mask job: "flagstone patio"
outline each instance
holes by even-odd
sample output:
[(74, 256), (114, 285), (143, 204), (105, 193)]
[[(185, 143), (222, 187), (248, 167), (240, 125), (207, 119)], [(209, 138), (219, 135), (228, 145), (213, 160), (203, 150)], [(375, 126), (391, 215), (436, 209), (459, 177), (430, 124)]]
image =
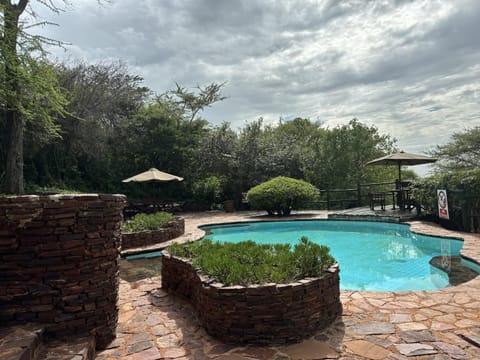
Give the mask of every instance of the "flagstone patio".
[[(119, 305), (120, 310), (117, 337), (107, 349), (97, 354), (97, 359), (153, 360), (158, 359), (217, 359), (221, 360), (252, 359), (417, 359), (480, 359), (480, 275), (476, 278), (464, 284), (435, 291), (381, 292), (341, 291), (341, 298), (344, 308), (342, 317), (331, 327), (298, 344), (267, 347), (249, 347), (224, 344), (211, 337), (199, 326), (192, 308), (186, 301), (168, 294), (160, 288), (160, 276), (129, 283), (122, 280), (120, 284)], [(246, 212), (229, 214), (216, 212), (197, 214), (185, 214), (185, 235), (175, 240), (180, 241), (198, 239), (204, 233), (196, 227), (202, 224), (242, 221), (266, 218), (252, 212)], [(464, 238), (463, 254), (480, 264), (480, 235), (449, 231), (432, 224), (411, 221), (412, 230), (423, 233)], [(327, 218), (327, 212), (297, 213), (299, 218)]]

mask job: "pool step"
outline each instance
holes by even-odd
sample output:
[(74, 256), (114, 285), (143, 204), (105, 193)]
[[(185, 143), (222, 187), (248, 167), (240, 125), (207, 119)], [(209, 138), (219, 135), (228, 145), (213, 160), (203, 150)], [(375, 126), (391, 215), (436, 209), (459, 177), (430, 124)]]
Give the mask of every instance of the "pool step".
[(56, 340), (47, 339), (44, 335), (45, 331), (43, 325), (34, 324), (16, 325), (15, 326), (0, 328), (0, 359), (5, 360), (91, 360), (95, 359), (95, 340), (93, 336), (60, 340)]

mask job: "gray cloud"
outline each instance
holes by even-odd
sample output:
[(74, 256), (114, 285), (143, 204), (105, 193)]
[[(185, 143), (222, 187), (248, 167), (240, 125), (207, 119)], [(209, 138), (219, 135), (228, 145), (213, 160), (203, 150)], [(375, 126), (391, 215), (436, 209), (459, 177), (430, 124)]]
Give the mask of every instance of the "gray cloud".
[[(126, 61), (132, 71), (143, 76), (147, 86), (160, 93), (172, 88), (176, 82), (188, 87), (226, 81), (225, 95), (230, 98), (204, 112), (203, 116), (212, 122), (231, 121), (235, 129), (261, 116), (268, 122), (275, 122), (280, 117), (302, 116), (322, 120), (329, 126), (345, 123), (354, 117), (396, 137), (401, 147), (408, 151), (423, 151), (437, 144), (447, 141), (453, 132), (480, 124), (480, 42), (478, 38), (480, 27), (480, 3), (476, 0), (411, 0), (371, 1), (362, 0), (326, 1), (194, 0), (165, 1), (145, 0), (116, 0), (100, 5), (94, 0), (81, 0), (59, 16), (37, 9), (45, 18), (58, 23), (60, 27), (48, 27), (40, 31), (45, 35), (72, 43), (68, 56), (92, 62), (118, 58)], [(53, 55), (66, 56), (57, 49), (52, 49)]]

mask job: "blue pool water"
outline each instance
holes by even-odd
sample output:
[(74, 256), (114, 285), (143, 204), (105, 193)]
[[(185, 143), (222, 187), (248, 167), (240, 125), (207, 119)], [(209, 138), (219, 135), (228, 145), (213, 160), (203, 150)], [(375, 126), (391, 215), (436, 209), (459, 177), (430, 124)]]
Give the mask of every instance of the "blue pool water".
[(214, 241), (229, 242), (236, 242), (251, 240), (261, 244), (285, 243), (296, 244), (302, 236), (306, 236), (313, 242), (330, 247), (331, 253), (340, 265), (340, 289), (349, 290), (389, 291), (416, 290), (432, 290), (449, 286), (448, 274), (430, 265), (429, 261), (435, 256), (448, 255), (453, 256), (458, 255), (463, 244), (460, 240), (440, 238), (416, 234), (411, 232), (408, 225), (372, 222), (342, 221), (292, 221), (243, 223), (201, 227), (208, 232), (205, 237)]

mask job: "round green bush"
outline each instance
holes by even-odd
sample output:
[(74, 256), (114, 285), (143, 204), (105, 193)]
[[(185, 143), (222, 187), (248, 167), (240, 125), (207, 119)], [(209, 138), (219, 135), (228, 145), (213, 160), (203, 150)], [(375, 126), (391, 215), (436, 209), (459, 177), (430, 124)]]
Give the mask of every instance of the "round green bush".
[(307, 202), (318, 200), (319, 194), (319, 190), (312, 185), (304, 181), (286, 177), (277, 177), (251, 188), (248, 192), (247, 197), (248, 201), (252, 208), (266, 210), (271, 215), (275, 214), (282, 215), (289, 215), (292, 209), (299, 209)]

